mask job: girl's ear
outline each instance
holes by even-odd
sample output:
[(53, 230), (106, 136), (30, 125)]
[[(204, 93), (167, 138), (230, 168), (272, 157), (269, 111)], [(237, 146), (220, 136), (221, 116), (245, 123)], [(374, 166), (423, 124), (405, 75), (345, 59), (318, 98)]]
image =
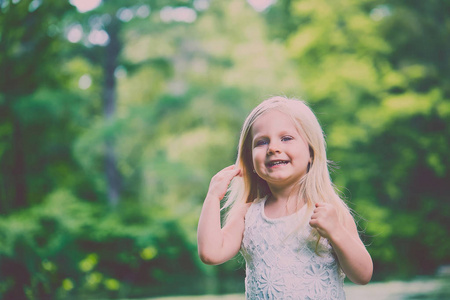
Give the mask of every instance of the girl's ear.
[(313, 148), (309, 145), (309, 149), (310, 159), (309, 161), (311, 164), (314, 159), (314, 152)]
[(311, 146), (309, 144), (309, 152), (310, 156), (309, 161), (307, 167), (307, 173), (308, 173), (314, 160), (314, 152)]

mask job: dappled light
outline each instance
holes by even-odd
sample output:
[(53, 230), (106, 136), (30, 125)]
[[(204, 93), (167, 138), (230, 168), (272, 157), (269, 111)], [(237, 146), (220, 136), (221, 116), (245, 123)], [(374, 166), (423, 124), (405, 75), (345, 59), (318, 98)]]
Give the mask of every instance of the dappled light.
[[(102, 2), (102, 0), (69, 0), (71, 4), (75, 6), (80, 13), (84, 13), (92, 10), (98, 7)], [(33, 2), (35, 1), (37, 0), (33, 0)]]
[(374, 20), (377, 21), (381, 21), (382, 19), (387, 17), (391, 15), (391, 12), (389, 6), (385, 5), (381, 5), (372, 9), (370, 13), (370, 17)]
[(31, 1), (29, 5), (28, 10), (30, 13), (36, 11), (41, 5), (43, 0), (35, 0)]
[(246, 115), (263, 100), (278, 94), (305, 100), (317, 116), (325, 134), (332, 181), (354, 213), (360, 234), (376, 266), (371, 284), (361, 287), (345, 282), (348, 299), (390, 299), (450, 299), (450, 249), (450, 157), (450, 26), (448, 1), (256, 0), (111, 1), (91, 0), (0, 0), (0, 227), (0, 299), (151, 299), (169, 296), (185, 296), (189, 299), (208, 299), (208, 295), (244, 299), (245, 262), (241, 255), (217, 267), (203, 265), (197, 253), (197, 228), (199, 216), (213, 174), (236, 161), (239, 134)]
[(67, 31), (66, 35), (68, 40), (72, 43), (76, 43), (80, 42), (83, 36), (83, 30), (81, 25), (79, 24), (72, 24), (67, 30)]
[(117, 18), (121, 20), (123, 22), (127, 22), (131, 21), (134, 17), (137, 17), (143, 19), (147, 18), (150, 14), (151, 10), (149, 5), (137, 5), (139, 6), (127, 7), (123, 7), (118, 10), (116, 14)]
[(198, 11), (203, 11), (207, 9), (208, 9), (210, 0), (194, 0), (193, 4), (194, 8)]
[(106, 46), (109, 42), (109, 36), (107, 32), (105, 30), (101, 29), (92, 29), (88, 36), (88, 41), (93, 45)]
[(265, 10), (275, 3), (276, 0), (247, 0), (248, 2), (256, 11), (261, 12)]
[(162, 8), (160, 12), (160, 16), (162, 21), (165, 22), (180, 22), (191, 23), (195, 21), (197, 17), (196, 11), (192, 9), (187, 7), (173, 7), (167, 6), (163, 8)]
[(79, 88), (84, 90), (88, 89), (91, 85), (92, 84), (92, 80), (90, 76), (87, 74), (85, 74), (80, 77), (78, 85), (79, 85)]

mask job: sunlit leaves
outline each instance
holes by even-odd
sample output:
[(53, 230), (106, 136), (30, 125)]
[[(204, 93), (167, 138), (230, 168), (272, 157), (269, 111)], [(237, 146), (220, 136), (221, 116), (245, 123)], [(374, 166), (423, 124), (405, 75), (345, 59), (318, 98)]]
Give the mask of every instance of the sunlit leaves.
[(63, 280), (62, 284), (62, 288), (66, 291), (70, 291), (74, 288), (74, 284), (72, 280), (68, 278), (67, 278)]
[[(64, 298), (82, 292), (114, 294), (140, 287), (162, 288), (174, 283), (187, 269), (191, 280), (234, 273), (238, 263), (212, 269), (204, 266), (197, 257), (196, 230), (199, 212), (212, 174), (235, 161), (239, 131), (246, 114), (263, 99), (276, 94), (305, 98), (316, 112), (326, 134), (328, 145), (328, 157), (340, 166), (332, 175), (361, 217), (359, 223), (378, 269), (377, 273), (415, 272), (417, 258), (428, 254), (430, 268), (446, 260), (450, 246), (446, 239), (450, 208), (448, 204), (449, 140), (448, 22), (444, 14), (447, 6), (436, 1), (385, 4), (375, 0), (332, 0), (259, 1), (261, 14), (244, 1), (140, 1), (131, 5), (125, 1), (106, 1), (91, 11), (80, 14), (65, 1), (21, 1), (2, 1), (2, 13), (15, 12), (14, 18), (0, 18), (2, 51), (0, 62), (6, 71), (1, 85), (8, 93), (0, 94), (0, 152), (3, 186), (9, 188), (10, 169), (4, 168), (12, 161), (12, 136), (15, 129), (8, 112), (13, 111), (23, 127), (28, 188), (31, 208), (0, 219), (0, 253), (2, 261), (16, 260), (33, 273), (32, 280), (46, 284), (28, 288), (28, 294), (45, 289), (58, 290)], [(103, 72), (101, 65), (104, 47), (109, 41), (105, 28), (115, 19), (121, 27), (119, 36), (124, 46), (112, 71), (116, 80), (117, 104), (114, 120), (105, 121), (102, 110)], [(104, 140), (114, 138), (117, 166), (123, 179), (123, 196), (117, 209), (105, 208)], [(16, 279), (2, 274), (1, 290), (12, 289)], [(69, 17), (57, 15), (54, 6), (68, 4)], [(411, 251), (404, 249), (421, 249), (420, 256)], [(48, 16), (35, 24), (34, 18)], [(10, 98), (11, 91), (21, 96)], [(13, 203), (8, 194), (4, 200)]]
[(94, 253), (91, 253), (83, 259), (83, 260), (79, 262), (79, 266), (80, 270), (84, 272), (88, 272), (94, 269), (98, 262), (98, 255)]
[[(408, 6), (398, 3), (385, 4), (375, 1), (313, 1), (304, 0), (289, 2), (293, 18), (291, 24), (297, 24), (296, 28), (285, 35), (290, 56), (296, 59), (306, 95), (324, 125), (328, 143), (329, 157), (333, 160), (337, 160), (341, 168), (336, 175), (336, 182), (345, 185), (357, 210), (366, 218), (367, 234), (373, 235), (369, 249), (375, 260), (395, 262), (399, 272), (410, 273), (421, 267), (408, 262), (415, 254), (402, 260), (395, 260), (406, 244), (413, 248), (419, 245), (423, 251), (434, 251), (423, 245), (419, 237), (429, 229), (422, 231), (415, 224), (426, 222), (427, 217), (418, 213), (420, 207), (431, 201), (447, 208), (444, 195), (448, 193), (445, 183), (449, 176), (447, 155), (449, 144), (442, 141), (449, 137), (448, 108), (448, 60), (437, 54), (436, 49), (448, 49), (448, 43), (441, 43), (449, 37), (448, 27), (444, 27), (431, 20), (440, 19), (447, 6), (427, 3), (426, 10), (423, 2)], [(428, 213), (439, 217), (435, 220), (443, 226), (442, 213), (434, 209)], [(391, 219), (394, 226), (387, 225)], [(387, 270), (394, 267), (386, 265)]]
[(150, 260), (156, 257), (158, 251), (155, 247), (151, 246), (145, 248), (141, 251), (140, 256), (145, 260)]
[(120, 282), (118, 280), (111, 278), (109, 278), (104, 280), (104, 284), (106, 288), (107, 289), (112, 291), (116, 291), (120, 289)]

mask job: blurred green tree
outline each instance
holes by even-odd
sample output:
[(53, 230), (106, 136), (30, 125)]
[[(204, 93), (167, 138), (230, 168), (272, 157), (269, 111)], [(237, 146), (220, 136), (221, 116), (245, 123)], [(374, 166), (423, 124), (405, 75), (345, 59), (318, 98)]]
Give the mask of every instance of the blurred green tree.
[[(281, 45), (267, 43), (259, 16), (241, 1), (209, 6), (197, 2), (192, 10), (185, 2), (161, 3), (161, 13), (154, 6), (148, 18), (134, 17), (127, 21), (127, 13), (145, 15), (145, 1), (134, 7), (121, 7), (116, 3), (108, 3), (84, 14), (77, 14), (73, 8), (46, 30), (57, 36), (60, 46), (52, 61), (65, 76), (54, 83), (54, 89), (46, 88), (45, 81), (16, 105), (30, 128), (40, 127), (41, 135), (26, 135), (25, 143), (37, 142), (33, 150), (36, 162), (47, 156), (44, 169), (28, 175), (27, 187), (34, 186), (25, 210), (2, 218), (0, 236), (2, 243), (0, 272), (5, 281), (0, 287), (3, 295), (22, 298), (49, 297), (111, 293), (115, 295), (139, 295), (150, 281), (151, 287), (145, 290), (154, 294), (191, 292), (200, 293), (207, 287), (212, 292), (227, 291), (218, 284), (219, 276), (229, 277), (233, 264), (216, 273), (199, 262), (196, 249), (196, 225), (202, 200), (212, 174), (234, 160), (238, 132), (247, 110), (264, 95), (280, 89), (275, 78), (289, 78), (289, 67), (283, 72), (263, 74), (283, 62)], [(111, 91), (117, 91), (114, 118), (107, 120), (102, 113), (106, 67), (107, 40), (111, 38), (107, 25), (111, 18), (116, 18), (120, 29), (117, 36), (123, 51), (115, 52), (114, 67), (107, 70), (114, 77)], [(112, 211), (102, 204), (108, 189), (104, 176), (103, 160), (105, 151), (104, 142), (109, 136), (113, 139), (117, 166), (123, 178), (121, 200)], [(67, 155), (55, 165), (53, 152), (47, 152), (49, 145), (65, 149)], [(199, 278), (211, 278), (216, 287), (200, 285)], [(46, 6), (39, 6), (41, 14), (51, 15), (52, 11)], [(89, 42), (92, 32), (99, 34), (98, 44)], [(289, 80), (284, 86), (296, 90), (296, 80)], [(238, 28), (247, 25), (250, 19), (256, 23), (243, 32)], [(236, 17), (236, 27), (222, 22)], [(259, 64), (260, 69), (255, 71), (251, 64)], [(261, 49), (267, 49), (259, 56), (255, 56)], [(45, 68), (37, 61), (36, 68)], [(27, 161), (28, 168), (34, 165)]]
[[(25, 1), (2, 1), (1, 8), (0, 29), (1, 33), (0, 52), (0, 118), (1, 137), (0, 148), (0, 210), (4, 213), (16, 208), (25, 207), (31, 203), (30, 195), (41, 194), (47, 183), (39, 182), (32, 182), (35, 177), (42, 172), (44, 160), (48, 153), (57, 150), (46, 148), (39, 140), (40, 131), (50, 129), (49, 125), (41, 127), (45, 119), (49, 118), (61, 125), (65, 122), (57, 113), (61, 113), (66, 109), (65, 105), (52, 106), (56, 104), (29, 98), (40, 89), (44, 93), (51, 93), (51, 89), (59, 87), (64, 80), (64, 75), (58, 68), (58, 63), (61, 58), (59, 52), (62, 46), (59, 36), (55, 34), (55, 27), (58, 21), (56, 16), (62, 16), (70, 9), (70, 5), (63, 1), (50, 1), (40, 2), (23, 0)], [(63, 162), (67, 154), (67, 148), (60, 152), (60, 158), (53, 159), (54, 165)], [(60, 90), (51, 96), (58, 97), (64, 94)], [(40, 161), (36, 160), (36, 153), (43, 154)], [(26, 111), (21, 110), (27, 105)], [(39, 114), (34, 110), (40, 110)]]
[(446, 198), (450, 191), (447, 183), (450, 178), (448, 155), (450, 131), (449, 112), (450, 103), (449, 82), (450, 65), (448, 56), (442, 55), (450, 50), (449, 20), (445, 16), (450, 4), (439, 1), (424, 2), (380, 1), (303, 1), (278, 1), (267, 14), (267, 19), (286, 17), (287, 21), (273, 27), (272, 35), (283, 39), (297, 64), (306, 94), (323, 124), (328, 137), (329, 157), (341, 165), (343, 171), (337, 171), (333, 176), (337, 185), (351, 191), (350, 203), (364, 218), (360, 223), (365, 232), (376, 267), (375, 278), (382, 278), (389, 274), (410, 276), (417, 273), (429, 274), (435, 271), (438, 265), (450, 262), (450, 243), (442, 237), (450, 233), (450, 222), (446, 221), (450, 206)]
[[(238, 258), (218, 267), (204, 266), (197, 257), (196, 229), (199, 212), (212, 174), (234, 162), (239, 131), (246, 114), (263, 99), (275, 94), (302, 97), (309, 101), (324, 126), (329, 146), (329, 157), (343, 168), (333, 173), (335, 184), (351, 192), (350, 204), (362, 217), (360, 224), (375, 262), (377, 279), (404, 274), (431, 273), (437, 265), (449, 262), (448, 222), (449, 204), (444, 200), (448, 193), (449, 101), (448, 23), (444, 14), (449, 5), (438, 1), (405, 3), (376, 1), (280, 0), (263, 10), (242, 0), (222, 1), (195, 0), (191, 1), (106, 1), (91, 11), (79, 14), (66, 1), (1, 1), (0, 36), (0, 83), (0, 269), (0, 295), (6, 298), (137, 297), (166, 294), (186, 294), (240, 292), (243, 287), (242, 261)], [(105, 176), (105, 158), (108, 152), (112, 175)]]

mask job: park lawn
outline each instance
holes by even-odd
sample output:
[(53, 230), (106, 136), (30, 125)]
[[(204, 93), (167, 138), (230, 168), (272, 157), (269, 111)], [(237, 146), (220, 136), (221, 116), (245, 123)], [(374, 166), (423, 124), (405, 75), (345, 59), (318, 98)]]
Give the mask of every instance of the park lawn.
[[(363, 299), (368, 300), (380, 300), (413, 298), (416, 299), (450, 299), (450, 282), (449, 278), (424, 278), (408, 281), (399, 281), (375, 282), (364, 286), (352, 284), (345, 284), (346, 300), (359, 300)], [(188, 296), (159, 297), (142, 299), (140, 300), (245, 300), (245, 294), (216, 295)]]

